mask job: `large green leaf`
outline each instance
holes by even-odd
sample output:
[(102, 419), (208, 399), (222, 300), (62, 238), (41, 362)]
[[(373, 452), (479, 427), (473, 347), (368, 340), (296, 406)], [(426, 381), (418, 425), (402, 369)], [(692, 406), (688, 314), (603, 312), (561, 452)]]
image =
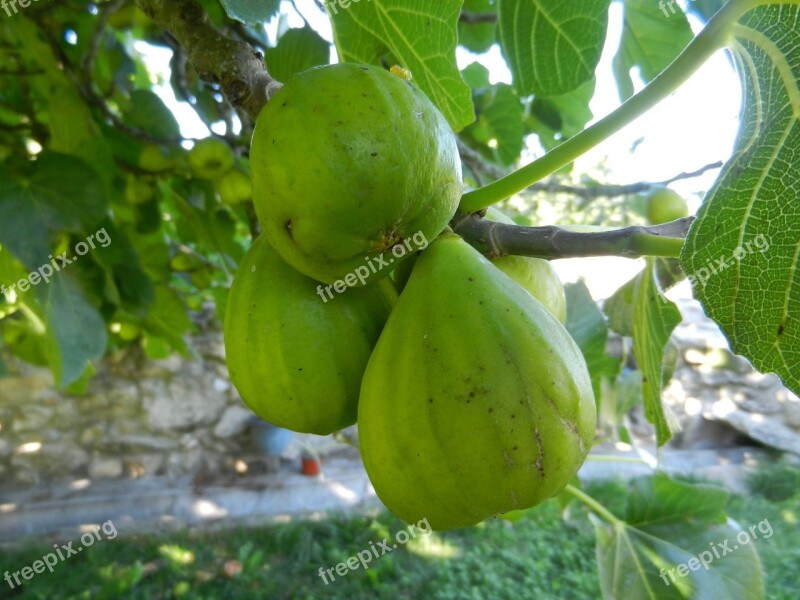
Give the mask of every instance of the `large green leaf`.
[(249, 25), (256, 25), (267, 21), (277, 14), (280, 7), (280, 0), (220, 0), (229, 17), (240, 21)]
[(524, 121), (524, 110), (519, 98), (511, 86), (502, 83), (494, 85), (489, 84), (489, 71), (482, 65), (476, 62), (464, 69), (463, 76), (473, 90), (473, 96), (476, 108), (477, 120), (462, 132), (461, 138), (481, 152), (485, 158), (502, 165), (510, 165), (518, 159), (523, 148), (525, 134)]
[(620, 361), (606, 354), (606, 345), (608, 337), (608, 329), (604, 316), (592, 298), (590, 292), (583, 281), (565, 286), (565, 290), (567, 302), (567, 318), (566, 327), (578, 345), (587, 363), (595, 397), (600, 402), (603, 379), (614, 380), (618, 374), (621, 366)]
[(70, 275), (61, 271), (50, 282), (37, 288), (39, 300), (45, 316), (46, 334), (50, 342), (47, 346), (48, 358), (57, 382), (60, 386), (65, 387), (81, 378), (89, 361), (101, 358), (106, 350), (107, 334), (105, 321), (96, 308), (88, 302), (83, 292)]
[(159, 96), (149, 90), (135, 90), (131, 93), (129, 106), (125, 113), (125, 118), (128, 124), (159, 138), (165, 139), (176, 138), (180, 137), (180, 127), (174, 115)]
[(648, 420), (655, 426), (657, 443), (659, 447), (668, 442), (677, 427), (665, 410), (661, 400), (663, 381), (665, 350), (671, 334), (681, 320), (681, 315), (675, 304), (665, 298), (659, 289), (656, 280), (654, 259), (648, 258), (646, 269), (638, 276), (635, 289), (633, 333), (634, 341), (634, 354), (643, 376), (643, 389), (645, 414)]
[(89, 233), (105, 216), (107, 201), (102, 184), (93, 170), (84, 162), (71, 156), (54, 153), (42, 153), (36, 161), (32, 175), (24, 180), (19, 175), (0, 172), (0, 242), (29, 269), (35, 269), (48, 262), (51, 253), (50, 236), (53, 232)]
[(761, 6), (745, 14), (731, 32), (732, 48), (743, 85), (743, 111), (740, 130), (734, 154), (707, 197), (690, 232), (681, 256), (682, 267), (691, 281), (695, 297), (702, 303), (707, 314), (721, 326), (734, 352), (746, 356), (761, 372), (775, 372), (794, 393), (800, 393), (800, 216), (800, 84), (800, 46), (796, 27), (800, 19), (800, 5), (794, 4)]
[(290, 29), (280, 39), (276, 47), (267, 50), (265, 57), (271, 75), (280, 81), (285, 81), (295, 73), (320, 65), (327, 64), (330, 58), (330, 45), (312, 29), (308, 27), (297, 29)]
[(425, 0), (363, 0), (344, 7), (336, 1), (329, 4), (336, 45), (341, 61), (380, 64), (384, 61), (390, 65), (396, 64), (411, 71), (414, 81), (439, 108), (455, 131), (459, 131), (474, 121), (474, 117), (470, 91), (461, 78), (455, 58), (457, 24), (463, 0), (439, 0), (432, 2)]
[(590, 107), (590, 103), (594, 95), (597, 80), (593, 77), (591, 79), (566, 94), (544, 98), (536, 97), (530, 105), (528, 124), (531, 131), (537, 135), (541, 144), (545, 150), (550, 150), (582, 131), (593, 116)]
[(670, 599), (715, 600), (734, 597), (738, 600), (758, 600), (764, 597), (763, 571), (754, 545), (762, 538), (770, 538), (774, 530), (766, 520), (744, 530), (725, 516), (724, 509), (728, 495), (723, 489), (705, 485), (692, 485), (673, 481), (660, 473), (652, 478), (638, 481), (630, 492), (625, 520), (612, 525), (596, 520), (597, 560), (603, 598), (610, 600), (666, 600)]
[(593, 77), (602, 52), (607, 29), (610, 0), (586, 0), (567, 2), (560, 0), (499, 0), (498, 6), (500, 39), (504, 54), (513, 74), (515, 87), (521, 96), (535, 94), (539, 96), (561, 95), (573, 90)]
[(626, 100), (634, 94), (634, 88), (630, 72), (633, 67), (637, 67), (644, 82), (648, 83), (673, 61), (694, 37), (686, 15), (677, 5), (674, 15), (667, 10), (667, 17), (658, 2), (653, 0), (624, 0), (624, 25), (620, 47), (614, 59), (614, 70), (621, 100)]

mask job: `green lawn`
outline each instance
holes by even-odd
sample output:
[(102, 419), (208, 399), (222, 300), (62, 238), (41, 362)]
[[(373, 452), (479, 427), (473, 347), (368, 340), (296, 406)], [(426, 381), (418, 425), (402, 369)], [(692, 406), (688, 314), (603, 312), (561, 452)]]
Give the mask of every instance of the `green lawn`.
[[(319, 522), (302, 522), (210, 533), (184, 532), (159, 536), (123, 536), (100, 542), (56, 566), (53, 573), (43, 572), (13, 591), (1, 580), (1, 598), (208, 598), (338, 598), (353, 600), (362, 598), (511, 599), (599, 599), (593, 533), (580, 507), (574, 507), (566, 521), (561, 518), (558, 505), (551, 500), (514, 524), (497, 520), (469, 529), (441, 534), (421, 535), (379, 558), (373, 557), (368, 569), (359, 568), (335, 579), (326, 585), (318, 574), (319, 568), (332, 568), (361, 551), (369, 552), (371, 542), (379, 554), (378, 540), (391, 539), (407, 526), (387, 513), (351, 519), (337, 518)], [(731, 498), (728, 513), (746, 527), (768, 518), (775, 535), (757, 542), (766, 573), (768, 599), (797, 600), (800, 571), (800, 495), (795, 484), (787, 488), (785, 474), (760, 476), (754, 496)], [(15, 571), (52, 550), (52, 543), (0, 555), (1, 569)], [(619, 506), (626, 497), (626, 485), (607, 483), (588, 486), (587, 491), (610, 506)]]

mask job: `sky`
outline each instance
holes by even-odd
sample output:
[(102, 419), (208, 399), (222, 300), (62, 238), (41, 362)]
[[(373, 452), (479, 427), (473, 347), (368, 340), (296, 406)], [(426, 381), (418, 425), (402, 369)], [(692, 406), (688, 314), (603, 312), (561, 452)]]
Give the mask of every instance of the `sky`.
[[(666, 180), (682, 172), (694, 171), (710, 163), (726, 159), (731, 155), (737, 131), (741, 100), (739, 81), (726, 54), (719, 51), (681, 88), (651, 111), (575, 162), (575, 171), (590, 170), (603, 161), (608, 171), (608, 183), (629, 183)], [(572, 281), (584, 276), (595, 297), (605, 298), (642, 268), (643, 262), (624, 259), (578, 259), (554, 262), (563, 280)], [(596, 121), (609, 113), (620, 105), (611, 65), (618, 46), (622, 27), (622, 6), (615, 1), (611, 7), (609, 29), (603, 56), (597, 70), (597, 87), (591, 106)], [(209, 132), (188, 106), (176, 100), (169, 83), (159, 86), (157, 91), (177, 116), (184, 136), (191, 138), (205, 137)], [(492, 82), (511, 83), (511, 75), (497, 47), (485, 54), (478, 56), (459, 48), (457, 54), (458, 67), (463, 68), (477, 59), (489, 69)], [(676, 183), (671, 186), (688, 200), (692, 213), (698, 208), (704, 192), (714, 183), (719, 171), (711, 171), (702, 177)], [(311, 0), (296, 0), (295, 4), (312, 26), (327, 40), (332, 41), (330, 23)], [(169, 50), (140, 45), (136, 48), (146, 54), (151, 68), (162, 74), (161, 81), (169, 82)], [(276, 39), (280, 27), (303, 27), (304, 21), (294, 13), (289, 2), (284, 1), (281, 12), (289, 17), (274, 20), (266, 26), (272, 40)], [(670, 295), (686, 298), (689, 289), (684, 285)], [(703, 27), (694, 17), (689, 18), (696, 33)], [(637, 91), (643, 87), (641, 80), (634, 74)], [(336, 50), (332, 47), (332, 59), (336, 62)]]

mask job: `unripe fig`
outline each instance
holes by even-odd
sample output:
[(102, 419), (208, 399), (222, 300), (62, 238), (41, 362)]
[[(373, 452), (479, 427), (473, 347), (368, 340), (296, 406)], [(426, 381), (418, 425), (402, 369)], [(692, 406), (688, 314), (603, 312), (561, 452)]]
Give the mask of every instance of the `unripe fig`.
[[(562, 324), (566, 323), (567, 311), (566, 298), (563, 285), (554, 269), (549, 261), (533, 257), (515, 256), (504, 256), (492, 260), (492, 263), (505, 273), (540, 301)], [(499, 223), (514, 224), (513, 220), (496, 208), (490, 207), (487, 211), (485, 218)]]
[[(389, 250), (418, 233), (432, 240), (442, 231), (453, 216), (462, 193), (461, 166), (454, 135), (444, 117), (422, 91), (412, 83), (378, 67), (345, 63), (314, 68), (293, 76), (259, 114), (252, 142), (251, 155), (255, 207), (266, 237), (287, 262), (308, 276), (330, 284), (383, 254), (388, 263), (396, 262)], [(389, 275), (389, 267), (373, 277)]]
[(139, 156), (138, 165), (143, 170), (153, 173), (157, 173), (167, 171), (173, 169), (176, 164), (175, 158), (169, 150), (156, 144), (147, 144), (142, 147), (141, 152)]
[(201, 178), (214, 181), (220, 179), (233, 168), (235, 158), (229, 146), (224, 142), (215, 138), (206, 138), (197, 142), (188, 154), (188, 163), (194, 175)]
[(301, 432), (325, 435), (355, 423), (361, 379), (370, 354), (390, 311), (396, 295), (391, 286), (371, 285), (356, 289), (326, 301), (318, 293), (319, 284), (287, 265), (262, 235), (254, 243), (242, 261), (236, 274), (228, 302), (225, 323), (226, 359), (231, 379), (245, 403), (255, 414), (274, 425)]
[(233, 168), (226, 174), (214, 182), (215, 189), (224, 203), (233, 206), (249, 201), (252, 197), (252, 184), (250, 176), (245, 171), (238, 168)]
[(595, 434), (596, 412), (589, 372), (580, 350), (563, 326), (534, 298), (455, 234), (443, 234), (422, 253), (369, 361), (362, 384), (358, 417), (360, 445), (365, 467), (379, 497), (392, 512), (409, 523), (427, 519), (433, 529), (442, 530), (472, 525), (497, 514), (531, 507), (560, 492), (584, 462)]
[(647, 218), (649, 223), (655, 225), (665, 223), (688, 216), (689, 212), (686, 202), (681, 195), (669, 188), (663, 187), (654, 189), (647, 197)]

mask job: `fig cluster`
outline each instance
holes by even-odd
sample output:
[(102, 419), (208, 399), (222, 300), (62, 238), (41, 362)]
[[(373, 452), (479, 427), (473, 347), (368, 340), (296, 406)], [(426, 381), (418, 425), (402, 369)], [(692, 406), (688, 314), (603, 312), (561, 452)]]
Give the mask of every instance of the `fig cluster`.
[[(584, 357), (563, 325), (566, 314), (563, 288), (548, 262), (511, 256), (492, 262), (447, 228), (461, 196), (461, 171), (454, 137), (439, 111), (412, 82), (377, 67), (345, 64), (304, 71), (288, 82), (260, 114), (251, 149), (254, 201), (263, 232), (250, 249), (235, 276), (225, 316), (225, 347), (231, 379), (245, 402), (263, 420), (296, 431), (325, 435), (358, 422), (361, 455), (378, 496), (392, 512), (411, 523), (426, 519), (437, 530), (469, 526), (499, 514), (531, 507), (558, 493), (577, 472), (593, 443), (596, 416), (591, 384)], [(334, 298), (319, 294), (320, 287), (338, 281), (404, 246), (416, 235), (427, 241), (423, 250), (389, 268), (374, 270)], [(491, 211), (488, 218), (506, 220), (502, 213)]]

